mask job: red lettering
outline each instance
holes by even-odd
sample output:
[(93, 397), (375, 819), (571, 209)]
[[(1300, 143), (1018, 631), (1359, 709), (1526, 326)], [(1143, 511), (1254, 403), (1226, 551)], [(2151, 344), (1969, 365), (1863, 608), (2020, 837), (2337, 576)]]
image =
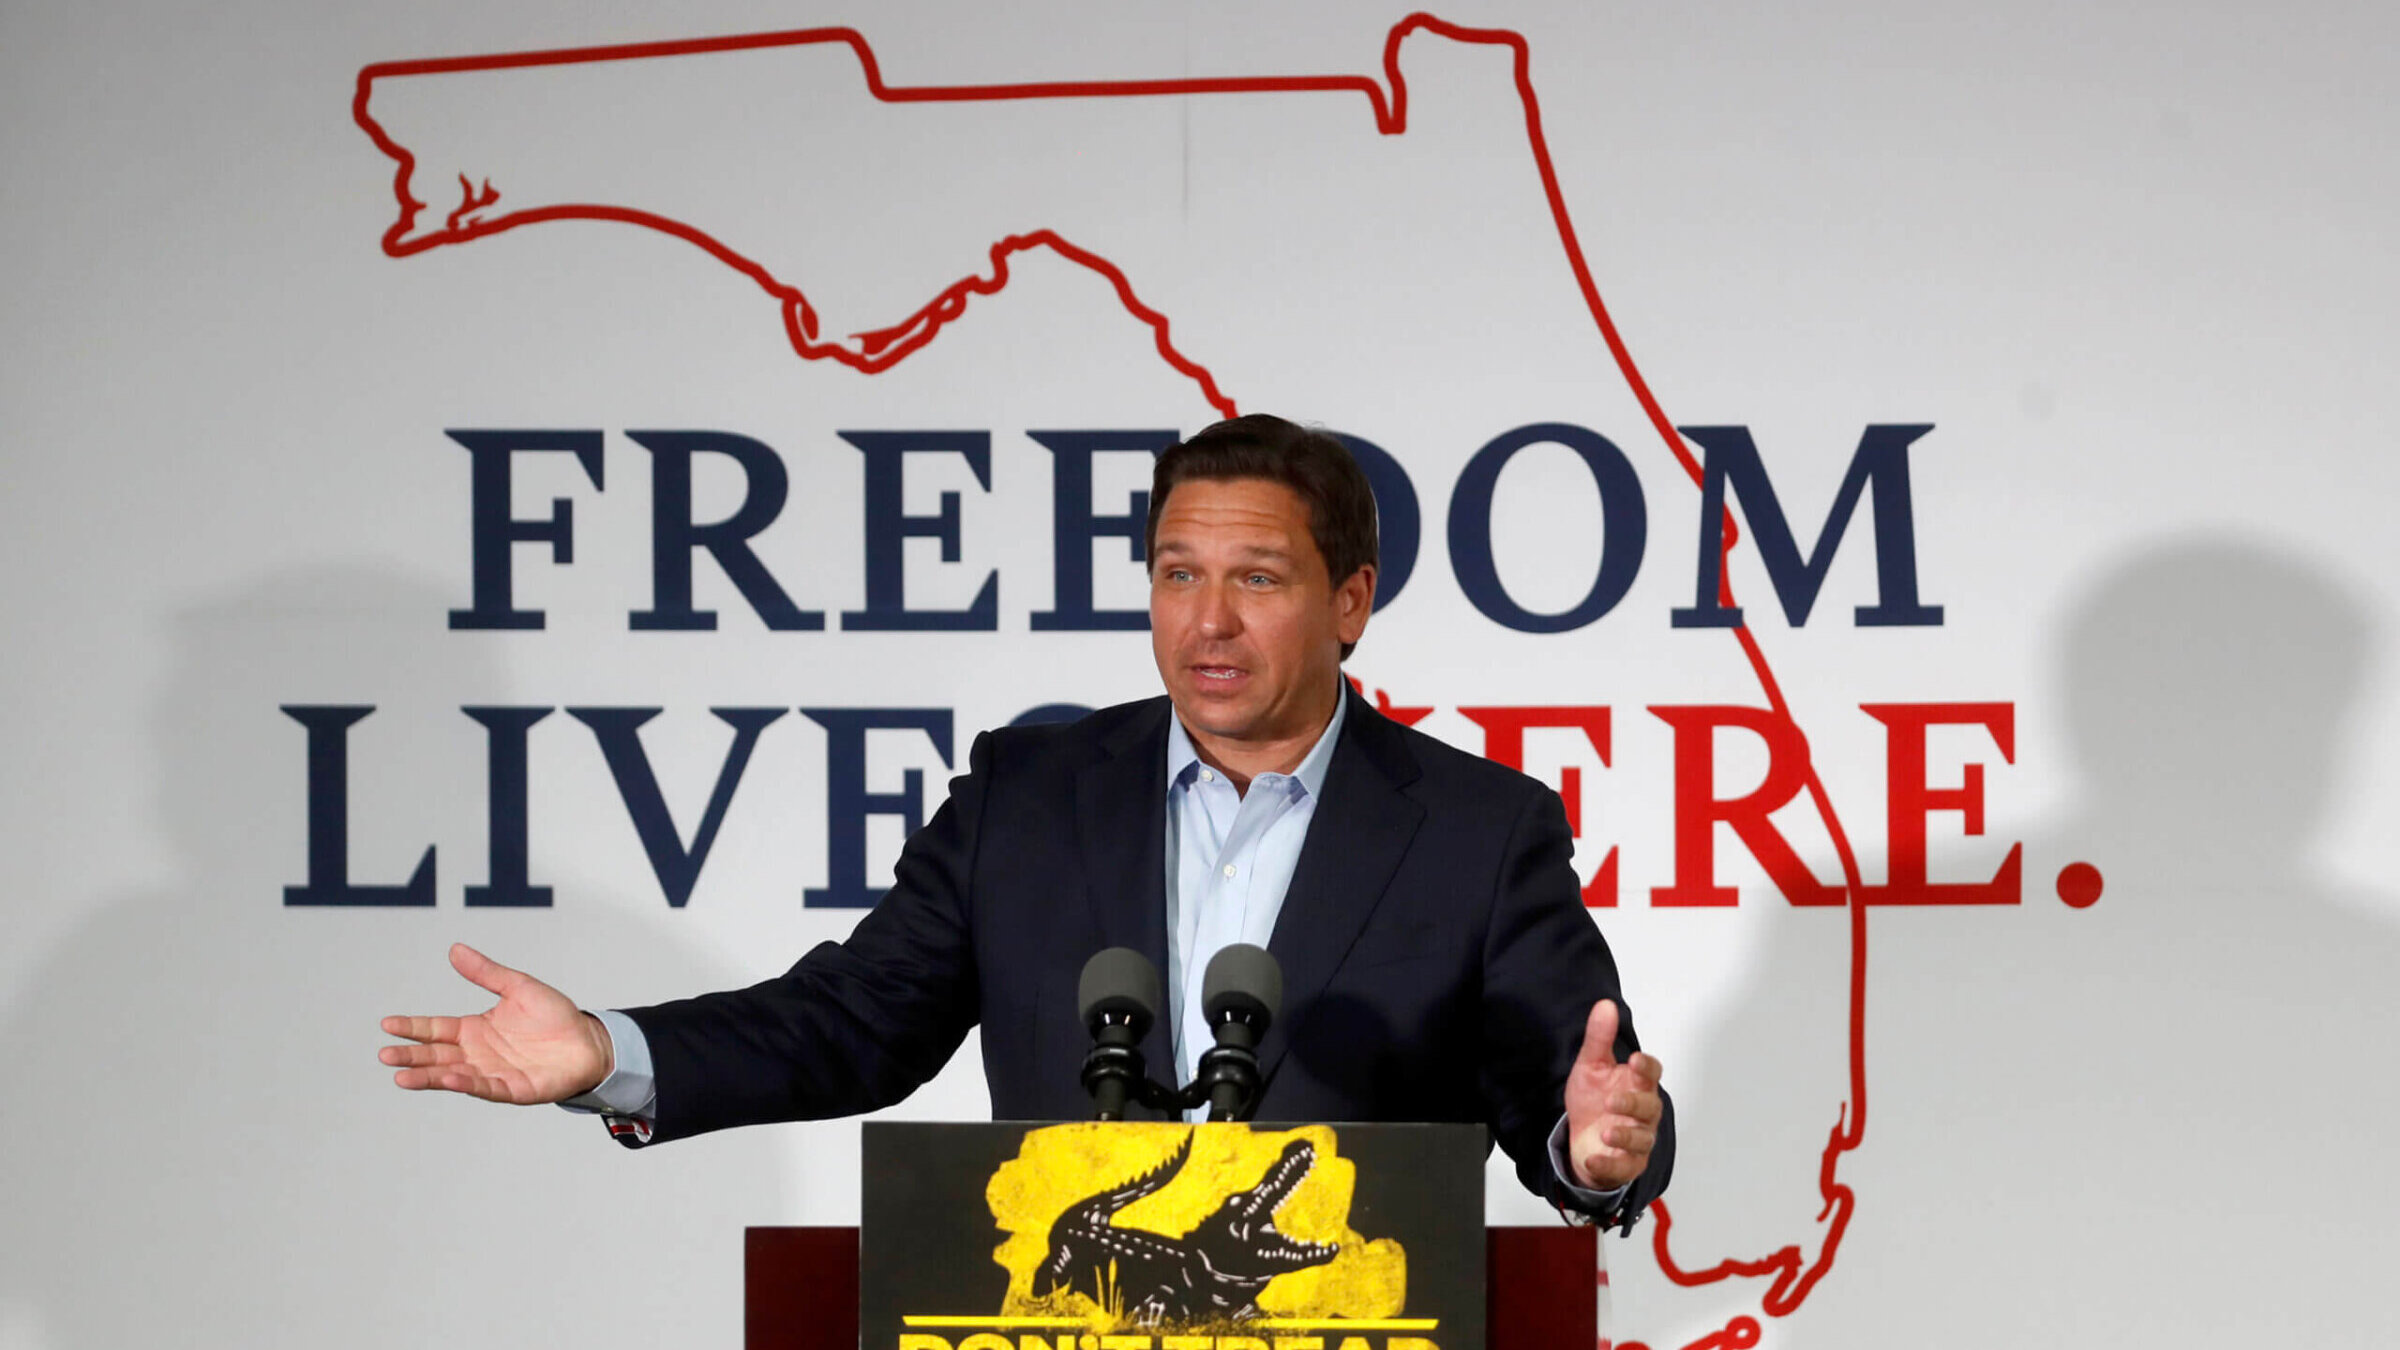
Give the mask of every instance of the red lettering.
[[(1766, 709), (1711, 705), (1683, 707), (1653, 706), (1648, 710), (1671, 726), (1674, 733), (1674, 882), (1651, 890), (1652, 904), (1661, 907), (1731, 906), (1738, 903), (1738, 889), (1715, 884), (1714, 861), (1715, 825), (1725, 823), (1761, 865), (1788, 902), (1800, 906), (1841, 905), (1844, 889), (1817, 881), (1768, 817), (1803, 790), (1809, 751), (1797, 725)], [(1768, 766), (1762, 782), (1745, 796), (1718, 799), (1714, 781), (1714, 738), (1720, 727), (1736, 727), (1758, 735), (1768, 750)]]
[(1933, 788), (1927, 784), (1927, 727), (1935, 725), (1979, 725), (1988, 730), (2006, 762), (2013, 764), (2013, 703), (1867, 704), (1860, 707), (1887, 727), (1887, 884), (1862, 887), (1864, 903), (1884, 905), (2017, 904), (2021, 903), (2022, 842), (2013, 845), (1998, 872), (1986, 883), (1935, 883), (1928, 880), (1927, 819), (1935, 811), (1957, 811), (1963, 816), (1963, 833), (1980, 837), (1985, 829), (1984, 764), (1964, 764), (1962, 781), (1957, 787)]

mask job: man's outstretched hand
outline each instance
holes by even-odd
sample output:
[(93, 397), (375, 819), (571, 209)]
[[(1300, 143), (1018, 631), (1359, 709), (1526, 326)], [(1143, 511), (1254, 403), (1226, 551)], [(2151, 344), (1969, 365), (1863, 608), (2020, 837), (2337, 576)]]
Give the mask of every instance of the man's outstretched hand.
[(1658, 1088), (1663, 1066), (1654, 1056), (1638, 1052), (1621, 1064), (1613, 1053), (1619, 1022), (1619, 1006), (1610, 999), (1596, 1002), (1587, 1020), (1583, 1043), (1565, 1088), (1570, 1160), (1576, 1174), (1588, 1189), (1606, 1191), (1631, 1183), (1643, 1173), (1651, 1155), (1662, 1110)]
[(416, 1044), (382, 1047), (380, 1062), (399, 1068), (393, 1080), (401, 1089), (456, 1091), (493, 1101), (525, 1105), (557, 1102), (589, 1092), (604, 1080), (612, 1068), (610, 1043), (605, 1029), (560, 992), (528, 974), (505, 967), (463, 943), (451, 946), (448, 959), (461, 976), (500, 997), (490, 1010), (470, 1017), (384, 1017), (381, 1030)]

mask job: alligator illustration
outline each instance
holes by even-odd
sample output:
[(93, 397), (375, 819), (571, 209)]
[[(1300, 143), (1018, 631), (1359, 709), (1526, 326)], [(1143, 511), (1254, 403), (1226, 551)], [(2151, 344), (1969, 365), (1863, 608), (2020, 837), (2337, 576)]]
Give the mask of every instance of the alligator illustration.
[(1255, 1298), (1274, 1276), (1330, 1262), (1339, 1251), (1335, 1245), (1297, 1241), (1275, 1228), (1272, 1215), (1308, 1175), (1315, 1161), (1312, 1144), (1294, 1139), (1254, 1187), (1228, 1197), (1210, 1217), (1180, 1239), (1112, 1224), (1115, 1213), (1166, 1186), (1188, 1161), (1192, 1139), (1188, 1134), (1176, 1153), (1155, 1169), (1070, 1207), (1051, 1227), (1049, 1256), (1035, 1274), (1033, 1293), (1040, 1298), (1072, 1285), (1082, 1276), (1099, 1283), (1112, 1268), (1125, 1320), (1142, 1325), (1182, 1325), (1247, 1320), (1262, 1315)]

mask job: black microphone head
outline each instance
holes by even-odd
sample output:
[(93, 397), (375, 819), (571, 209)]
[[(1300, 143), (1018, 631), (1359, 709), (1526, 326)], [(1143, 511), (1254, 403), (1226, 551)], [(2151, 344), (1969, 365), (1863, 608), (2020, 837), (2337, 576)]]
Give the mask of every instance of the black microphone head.
[(1115, 1016), (1117, 1020), (1129, 1021), (1137, 1038), (1147, 1034), (1163, 1001), (1163, 986), (1157, 969), (1142, 953), (1130, 948), (1118, 947), (1101, 950), (1088, 960), (1079, 977), (1078, 1000), (1080, 1016), (1087, 1029), (1096, 1030), (1103, 1018)]
[(1205, 969), (1203, 984), (1203, 1012), (1211, 1026), (1236, 1013), (1262, 1030), (1279, 1013), (1283, 979), (1278, 962), (1267, 950), (1252, 944), (1236, 943), (1221, 948)]

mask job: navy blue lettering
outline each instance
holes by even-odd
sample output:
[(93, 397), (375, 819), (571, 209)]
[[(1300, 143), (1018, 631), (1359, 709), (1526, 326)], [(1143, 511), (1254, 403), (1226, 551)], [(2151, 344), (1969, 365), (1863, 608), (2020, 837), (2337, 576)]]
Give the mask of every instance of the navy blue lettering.
[(522, 520), (511, 515), (512, 455), (518, 452), (572, 452), (596, 490), (603, 489), (602, 432), (595, 430), (450, 430), (445, 433), (472, 455), (470, 512), (473, 608), (449, 611), (448, 625), (451, 630), (542, 629), (545, 621), (544, 612), (513, 607), (513, 546), (518, 543), (550, 543), (553, 562), (564, 565), (573, 562), (572, 501), (554, 498), (549, 517)]
[(953, 713), (948, 709), (801, 708), (802, 714), (826, 729), (827, 885), (803, 892), (807, 907), (872, 908), (882, 893), (869, 887), (865, 874), (866, 828), (869, 815), (898, 815), (908, 835), (916, 834), (924, 822), (923, 772), (916, 768), (905, 769), (900, 792), (870, 793), (866, 786), (866, 739), (871, 730), (920, 730), (931, 740), (946, 767), (952, 763)]
[(904, 464), (908, 453), (955, 453), (965, 458), (984, 491), (991, 489), (989, 433), (977, 431), (867, 432), (837, 432), (866, 455), (864, 505), (866, 608), (842, 613), (842, 628), (857, 631), (994, 631), (997, 627), (997, 572), (988, 572), (973, 602), (964, 610), (911, 610), (906, 607), (904, 572), (905, 541), (913, 536), (939, 540), (941, 562), (956, 563), (961, 559), (961, 493), (943, 491), (937, 515), (919, 516), (904, 514)]
[(1810, 555), (1804, 562), (1749, 430), (1741, 426), (1679, 428), (1705, 450), (1695, 604), (1670, 612), (1674, 627), (1738, 627), (1744, 622), (1741, 606), (1722, 604), (1726, 487), (1732, 486), (1788, 623), (1795, 628), (1805, 623), (1862, 493), (1871, 482), (1874, 488), (1874, 529), (1878, 577), (1878, 604), (1854, 609), (1856, 626), (1940, 626), (1943, 608), (1919, 602), (1908, 447), (1933, 427), (1929, 424), (1867, 426)]
[(1053, 609), (1031, 613), (1029, 620), (1032, 631), (1142, 631), (1148, 627), (1147, 610), (1096, 610), (1093, 598), (1093, 544), (1102, 537), (1122, 537), (1128, 541), (1130, 559), (1141, 562), (1149, 498), (1148, 491), (1133, 492), (1125, 514), (1095, 515), (1093, 511), (1093, 455), (1108, 452), (1147, 453), (1155, 457), (1180, 439), (1176, 431), (1031, 431), (1026, 434), (1053, 453), (1053, 539), (1054, 573)]
[[(788, 498), (788, 476), (780, 457), (762, 442), (729, 433), (704, 431), (629, 431), (627, 435), (652, 455), (653, 607), (630, 615), (630, 628), (636, 631), (711, 630), (717, 627), (717, 612), (693, 608), (693, 553), (705, 547), (771, 631), (812, 631), (824, 628), (823, 613), (798, 609), (755, 554), (748, 542), (776, 519)], [(692, 459), (696, 453), (726, 454), (742, 468), (746, 486), (741, 506), (725, 520), (702, 526), (692, 520)]]
[[(1646, 506), (1639, 479), (1623, 451), (1597, 432), (1571, 424), (1532, 424), (1507, 432), (1485, 445), (1470, 459), (1454, 491), (1448, 518), (1448, 540), (1453, 568), (1462, 591), (1481, 613), (1508, 628), (1531, 633), (1562, 633), (1590, 624), (1606, 614), (1625, 597), (1639, 572), (1646, 541)], [(1507, 594), (1498, 574), (1492, 546), (1491, 511), (1497, 480), (1511, 457), (1527, 447), (1544, 443), (1566, 446), (1582, 460), (1600, 491), (1602, 512), (1602, 550), (1595, 578), (1584, 599), (1556, 615), (1528, 611)]]
[(552, 888), (532, 885), (529, 878), (528, 730), (553, 710), (547, 707), (465, 706), (460, 711), (486, 728), (488, 780), (488, 884), (466, 886), (463, 901), (469, 907), (551, 907)]
[(688, 847), (681, 840), (639, 736), (639, 729), (661, 711), (657, 708), (569, 707), (568, 713), (592, 729), (669, 906), (681, 909), (690, 896), (761, 732), (786, 712), (780, 708), (712, 708), (711, 713), (734, 729), (735, 737), (726, 754), (700, 822)]
[(427, 846), (408, 882), (401, 885), (352, 885), (348, 876), (346, 740), (348, 728), (372, 713), (373, 706), (282, 705), (282, 711), (307, 729), (308, 845), (308, 882), (284, 888), (285, 906), (386, 906), (431, 907), (435, 902), (435, 847)]

